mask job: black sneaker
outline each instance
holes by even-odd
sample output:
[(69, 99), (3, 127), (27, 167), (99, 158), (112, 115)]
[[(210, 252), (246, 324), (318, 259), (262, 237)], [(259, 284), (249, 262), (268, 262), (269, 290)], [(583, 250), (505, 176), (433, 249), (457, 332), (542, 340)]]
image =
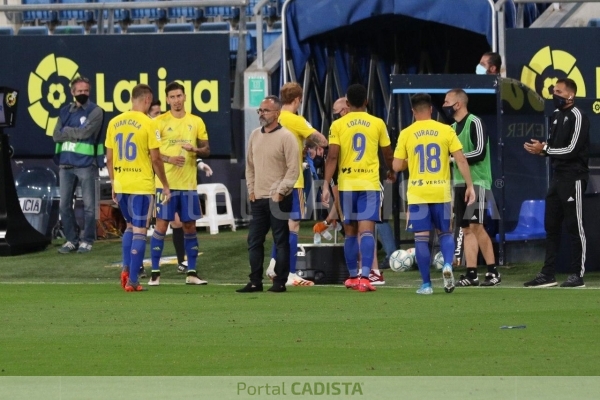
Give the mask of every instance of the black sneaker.
[(481, 284), (481, 286), (488, 286), (486, 287), (492, 286), (496, 286), (500, 284), (501, 282), (501, 276), (500, 274), (496, 275), (495, 273), (487, 272), (485, 276), (485, 280)]
[(263, 291), (263, 285), (261, 284), (256, 285), (250, 282), (244, 287), (240, 289), (237, 289), (236, 292), (241, 293), (261, 292)]
[(458, 287), (478, 286), (480, 285), (479, 280), (477, 277), (473, 279), (468, 277), (469, 276), (461, 275), (460, 276), (459, 280), (456, 281), (455, 286)]
[(573, 275), (569, 275), (568, 279), (560, 285), (560, 287), (575, 288), (581, 288), (585, 287), (585, 284), (583, 280), (580, 276), (576, 274), (571, 274)]
[(524, 283), (524, 287), (540, 287), (538, 288), (558, 286), (558, 284), (554, 276), (555, 275), (547, 275), (543, 273), (538, 273), (536, 277), (532, 280)]
[(385, 259), (384, 260), (380, 262), (379, 267), (380, 270), (385, 269), (390, 269), (389, 258), (390, 257), (385, 257)]
[(139, 270), (138, 273), (138, 278), (147, 278), (147, 275), (144, 266), (142, 265)]
[(274, 283), (272, 287), (267, 290), (270, 292), (276, 292), (274, 293), (286, 292), (287, 289), (286, 288), (285, 284), (275, 283)]

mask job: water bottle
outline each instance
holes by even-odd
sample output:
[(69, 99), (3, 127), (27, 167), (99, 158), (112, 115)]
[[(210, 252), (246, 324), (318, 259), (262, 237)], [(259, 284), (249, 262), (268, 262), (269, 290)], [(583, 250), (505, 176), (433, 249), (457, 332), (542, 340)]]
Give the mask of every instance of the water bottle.
[(321, 235), (319, 233), (315, 233), (314, 236), (314, 244), (319, 245), (321, 244)]
[(331, 225), (321, 234), (323, 238), (330, 241), (333, 238), (330, 232), (331, 229), (332, 231), (332, 227)]

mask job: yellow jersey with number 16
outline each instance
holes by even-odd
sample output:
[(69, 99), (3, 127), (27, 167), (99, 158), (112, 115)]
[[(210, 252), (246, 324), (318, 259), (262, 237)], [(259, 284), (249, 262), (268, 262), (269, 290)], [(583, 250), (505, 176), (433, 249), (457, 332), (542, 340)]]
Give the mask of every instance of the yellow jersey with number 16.
[(108, 125), (105, 147), (111, 149), (113, 153), (113, 173), (114, 178), (113, 187), (116, 193), (135, 194), (155, 194), (154, 173), (150, 156), (150, 149), (158, 149), (160, 145), (160, 135), (155, 122), (144, 113), (136, 111), (127, 111), (113, 118)]
[(379, 147), (385, 147), (391, 144), (385, 123), (382, 119), (371, 115), (365, 112), (351, 112), (333, 122), (330, 129), (329, 144), (340, 145), (340, 152), (338, 158), (338, 183), (340, 191), (381, 191), (379, 175), (379, 158), (378, 153)]

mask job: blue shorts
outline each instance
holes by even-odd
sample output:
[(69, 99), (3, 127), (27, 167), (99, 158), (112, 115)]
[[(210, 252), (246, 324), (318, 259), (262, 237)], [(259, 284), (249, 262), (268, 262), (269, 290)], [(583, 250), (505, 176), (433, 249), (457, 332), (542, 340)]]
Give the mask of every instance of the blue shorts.
[(305, 201), (304, 190), (301, 188), (294, 188), (292, 192), (292, 210), (290, 214), (290, 218), (288, 219), (295, 221), (299, 221), (303, 219), (305, 214)]
[(148, 224), (148, 220), (153, 204), (153, 196), (149, 194), (125, 194), (119, 193), (117, 196), (119, 207), (126, 222), (131, 224), (135, 227), (140, 228), (146, 228)]
[(178, 214), (181, 222), (185, 222), (196, 221), (202, 217), (198, 193), (195, 191), (183, 191), (175, 190), (171, 192), (170, 200), (166, 204), (162, 204), (162, 189), (156, 188), (156, 195), (157, 200), (156, 207), (156, 218), (172, 222), (175, 218), (175, 213)]
[(412, 232), (422, 232), (429, 231), (435, 228), (442, 232), (450, 232), (451, 206), (451, 202), (445, 203), (409, 204), (409, 211), (407, 231)]
[(348, 224), (355, 221), (368, 221), (381, 222), (381, 191), (340, 191), (340, 202), (344, 218), (344, 223)]

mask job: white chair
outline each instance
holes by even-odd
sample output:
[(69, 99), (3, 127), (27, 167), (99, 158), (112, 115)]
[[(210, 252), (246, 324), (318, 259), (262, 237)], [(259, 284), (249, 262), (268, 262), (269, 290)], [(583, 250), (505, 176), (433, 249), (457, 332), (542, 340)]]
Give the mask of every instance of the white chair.
[[(204, 195), (205, 199), (205, 210), (202, 218), (196, 221), (196, 227), (209, 227), (210, 234), (219, 234), (219, 226), (224, 225), (229, 225), (234, 232), (236, 229), (233, 214), (230, 195), (225, 185), (218, 183), (214, 184), (202, 184), (197, 186), (197, 191), (199, 195)], [(217, 194), (223, 194), (225, 198), (226, 212), (225, 214), (217, 214)]]

